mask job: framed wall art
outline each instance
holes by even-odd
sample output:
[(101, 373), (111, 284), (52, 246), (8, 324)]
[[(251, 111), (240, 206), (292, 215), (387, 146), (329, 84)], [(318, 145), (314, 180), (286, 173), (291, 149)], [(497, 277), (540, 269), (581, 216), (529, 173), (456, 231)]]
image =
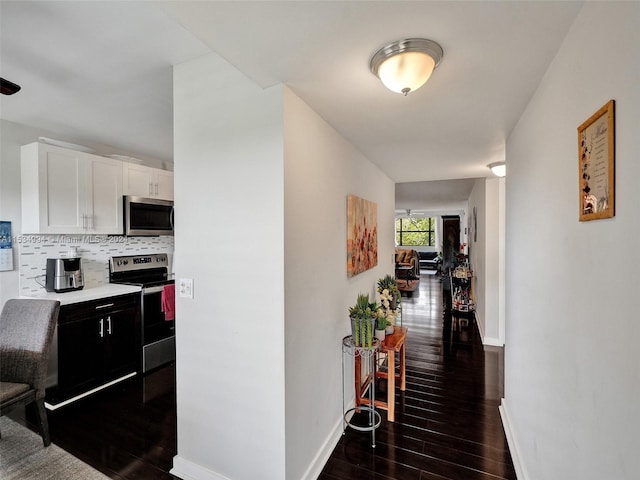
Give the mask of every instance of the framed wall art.
[(363, 199), (353, 195), (347, 195), (347, 276), (351, 277), (363, 272), (376, 266), (378, 262), (377, 214), (377, 203)]
[(615, 185), (614, 186), (615, 148), (614, 100), (611, 100), (578, 127), (579, 199), (579, 221), (586, 221), (613, 217), (614, 213)]

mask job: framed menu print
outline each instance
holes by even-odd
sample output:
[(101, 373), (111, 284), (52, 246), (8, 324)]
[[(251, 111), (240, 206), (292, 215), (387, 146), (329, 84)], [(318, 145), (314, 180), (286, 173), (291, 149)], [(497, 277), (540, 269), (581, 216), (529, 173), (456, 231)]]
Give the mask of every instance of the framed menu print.
[(614, 144), (615, 136), (614, 113), (614, 100), (611, 100), (578, 127), (579, 199), (579, 221), (586, 221), (614, 217), (614, 169), (615, 159)]

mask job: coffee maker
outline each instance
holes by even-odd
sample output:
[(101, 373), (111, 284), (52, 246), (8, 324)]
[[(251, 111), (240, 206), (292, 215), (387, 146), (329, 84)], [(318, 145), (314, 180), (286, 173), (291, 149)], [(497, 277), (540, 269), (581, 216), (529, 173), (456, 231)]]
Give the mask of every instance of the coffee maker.
[(74, 258), (69, 258), (47, 259), (46, 270), (46, 278), (45, 287), (47, 292), (65, 292), (83, 289), (84, 282), (81, 264), (81, 258), (76, 257)]

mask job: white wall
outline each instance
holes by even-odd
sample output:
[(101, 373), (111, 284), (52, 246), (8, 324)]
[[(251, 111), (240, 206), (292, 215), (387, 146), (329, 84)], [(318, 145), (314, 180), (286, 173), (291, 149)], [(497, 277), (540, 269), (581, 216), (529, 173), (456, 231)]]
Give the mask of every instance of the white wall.
[[(469, 199), (469, 207), (470, 231), (468, 237), (471, 267), (474, 273), (474, 296), (476, 304), (476, 310), (475, 315), (484, 345), (504, 346), (504, 336), (503, 332), (504, 314), (500, 307), (504, 301), (504, 279), (500, 274), (504, 252), (504, 218), (500, 215), (504, 210), (504, 200), (501, 196), (501, 189), (504, 185), (504, 179), (492, 178), (476, 180)], [(473, 226), (473, 210), (475, 206), (476, 212), (476, 227)], [(477, 228), (477, 232), (474, 236), (473, 228)]]
[[(12, 221), (12, 236), (16, 237), (21, 231), (20, 151), (20, 146), (38, 138), (39, 132), (33, 129), (4, 120), (0, 120), (0, 221)], [(19, 296), (19, 245), (14, 240), (13, 249), (13, 262), (14, 270), (10, 271), (0, 272), (0, 309), (7, 300)]]
[[(287, 479), (316, 478), (341, 434), (342, 389), (341, 338), (349, 334), (348, 307), (354, 304), (358, 292), (374, 294), (377, 278), (394, 273), (394, 183), (356, 150), (329, 125), (289, 90), (285, 88), (285, 259), (286, 419)], [(379, 256), (377, 267), (349, 279), (346, 274), (346, 200), (348, 193), (376, 202), (378, 206)], [(349, 389), (344, 393), (349, 401), (353, 396), (353, 383), (347, 382)], [(352, 375), (352, 366), (345, 376)]]
[[(393, 271), (393, 182), (355, 150), (303, 102), (284, 86), (261, 90), (218, 56), (210, 55), (175, 67), (174, 132), (176, 216), (181, 219), (175, 240), (175, 270), (177, 278), (194, 278), (195, 299), (177, 299), (177, 315), (185, 319), (177, 331), (178, 445), (173, 472), (182, 478), (252, 480), (316, 478), (340, 435), (342, 405), (341, 338), (349, 333), (348, 309), (360, 291), (374, 292), (376, 279)], [(380, 234), (378, 267), (348, 280), (346, 274), (346, 196), (350, 193), (378, 202)]]
[[(504, 418), (520, 471), (519, 480), (549, 480), (575, 478), (588, 480), (640, 478), (640, 457), (637, 451), (640, 426), (640, 366), (638, 296), (640, 289), (640, 250), (636, 244), (640, 234), (638, 128), (640, 121), (640, 65), (638, 54), (640, 42), (640, 2), (585, 2), (557, 55), (507, 143), (508, 180), (506, 187), (507, 225), (507, 308)], [(578, 186), (577, 127), (610, 99), (616, 100), (616, 216), (610, 219), (580, 223), (578, 219)]]
[[(474, 183), (473, 188), (469, 197), (468, 209), (471, 222), (469, 238), (469, 259), (470, 265), (474, 273), (474, 297), (476, 305), (475, 317), (483, 342), (485, 336), (487, 316), (485, 311), (487, 302), (486, 293), (486, 227), (487, 208), (486, 203), (486, 179), (477, 179)], [(476, 208), (476, 226), (473, 225), (473, 209)], [(477, 229), (474, 236), (473, 228)]]

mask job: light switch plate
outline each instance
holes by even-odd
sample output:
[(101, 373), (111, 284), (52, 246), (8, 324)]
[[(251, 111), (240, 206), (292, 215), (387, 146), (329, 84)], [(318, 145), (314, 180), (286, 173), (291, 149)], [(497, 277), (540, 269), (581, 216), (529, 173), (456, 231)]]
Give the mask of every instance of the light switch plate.
[(193, 279), (179, 279), (179, 296), (183, 298), (193, 298)]

